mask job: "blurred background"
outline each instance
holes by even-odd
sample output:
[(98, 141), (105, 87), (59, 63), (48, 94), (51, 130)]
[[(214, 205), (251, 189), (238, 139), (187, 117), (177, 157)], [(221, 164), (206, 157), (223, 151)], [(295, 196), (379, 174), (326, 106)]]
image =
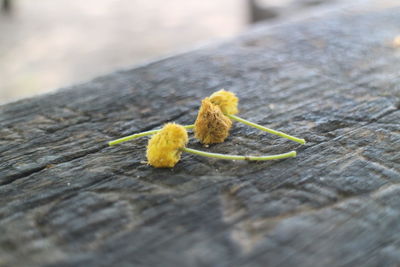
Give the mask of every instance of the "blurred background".
[(103, 74), (132, 66), (174, 53), (187, 50), (205, 43), (219, 41), (236, 35), (253, 23), (265, 20), (275, 21), (284, 19), (295, 14), (309, 11), (318, 6), (335, 4), (338, 0), (179, 0), (89, 0), (81, 1), (59, 0), (0, 0), (1, 7), (0, 18), (0, 104), (82, 82)]

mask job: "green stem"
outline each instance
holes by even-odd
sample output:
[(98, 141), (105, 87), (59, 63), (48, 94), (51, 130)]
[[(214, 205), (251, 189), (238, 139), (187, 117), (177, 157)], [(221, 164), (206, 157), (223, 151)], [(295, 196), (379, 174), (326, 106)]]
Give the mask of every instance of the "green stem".
[(293, 136), (288, 135), (282, 132), (267, 128), (258, 124), (254, 123), (251, 122), (234, 115), (226, 114), (224, 114), (228, 117), (232, 119), (240, 122), (250, 126), (269, 133), (285, 138), (286, 138), (295, 142), (297, 142), (301, 144), (305, 144), (306, 143), (305, 139), (301, 139)]
[(206, 157), (210, 157), (214, 158), (232, 160), (239, 160), (260, 161), (280, 159), (291, 157), (295, 157), (297, 155), (296, 151), (293, 151), (286, 153), (274, 155), (264, 156), (246, 156), (234, 155), (230, 155), (215, 153), (211, 153), (197, 150), (188, 148), (182, 148), (182, 151)]
[[(135, 139), (141, 137), (151, 135), (158, 133), (161, 129), (157, 129), (159, 130), (155, 130), (147, 131), (143, 132), (127, 136), (121, 138), (108, 142), (108, 145), (111, 146), (127, 141)], [(192, 129), (194, 128), (194, 124), (192, 125), (190, 125), (182, 126), (186, 129)]]

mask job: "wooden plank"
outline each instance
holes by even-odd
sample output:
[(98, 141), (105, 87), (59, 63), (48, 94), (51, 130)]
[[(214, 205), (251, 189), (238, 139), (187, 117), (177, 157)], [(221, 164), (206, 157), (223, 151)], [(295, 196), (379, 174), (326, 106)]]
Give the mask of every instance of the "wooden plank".
[[(400, 7), (388, 6), (396, 1), (385, 1), (386, 7), (372, 5), (330, 12), (325, 15), (272, 27), (261, 25), (229, 42), (173, 57), (133, 69), (115, 73), (48, 95), (0, 106), (0, 266), (110, 266), (114, 265), (155, 266), (392, 266), (400, 265), (400, 119), (400, 49), (393, 44), (394, 38), (400, 34)], [(240, 115), (255, 122), (305, 138), (309, 142), (303, 146), (236, 124), (226, 143), (211, 146), (208, 150), (223, 153), (272, 154), (297, 149), (298, 158), (269, 162), (236, 162), (208, 159), (185, 154), (174, 169), (155, 169), (144, 164), (146, 138), (113, 147), (107, 147), (106, 141), (128, 134), (160, 127), (164, 122), (171, 121), (187, 124), (194, 122), (200, 99), (221, 88), (232, 90), (240, 97)], [(203, 149), (195, 140), (191, 139), (190, 147)]]

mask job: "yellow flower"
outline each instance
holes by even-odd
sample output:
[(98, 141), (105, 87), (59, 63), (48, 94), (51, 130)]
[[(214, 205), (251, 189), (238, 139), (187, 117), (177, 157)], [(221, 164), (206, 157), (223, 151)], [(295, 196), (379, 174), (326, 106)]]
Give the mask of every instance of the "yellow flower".
[(173, 123), (167, 123), (162, 129), (161, 131), (154, 135), (152, 137), (148, 142), (146, 155), (149, 164), (153, 166), (158, 168), (169, 167), (169, 168), (174, 167), (176, 163), (180, 160), (181, 153), (181, 149), (185, 147), (188, 141), (188, 135), (186, 129), (180, 125)]
[(234, 115), (238, 113), (238, 107), (237, 109), (238, 103), (238, 97), (233, 93), (228, 91), (222, 90), (221, 90), (214, 93), (210, 96), (210, 100), (214, 105), (218, 105), (223, 113), (226, 114)]
[(195, 122), (195, 127), (194, 129), (195, 133), (195, 137), (200, 140), (204, 144), (222, 143), (227, 137), (232, 124), (231, 120), (223, 114), (219, 106), (212, 104), (209, 98), (205, 98), (202, 102), (197, 118)]

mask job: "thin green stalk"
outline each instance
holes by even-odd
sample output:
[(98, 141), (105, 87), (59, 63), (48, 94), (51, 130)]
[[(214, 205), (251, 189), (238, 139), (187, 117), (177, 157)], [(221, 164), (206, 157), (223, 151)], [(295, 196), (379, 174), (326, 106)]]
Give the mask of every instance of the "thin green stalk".
[[(159, 130), (155, 130), (147, 131), (143, 132), (127, 136), (108, 142), (108, 145), (111, 146), (127, 141), (135, 139), (141, 137), (151, 135), (158, 133), (161, 129), (157, 129)], [(186, 129), (192, 129), (194, 128), (194, 124), (190, 125), (182, 126)]]
[(258, 161), (273, 160), (277, 159), (281, 159), (290, 157), (294, 157), (297, 155), (296, 151), (292, 151), (287, 153), (273, 155), (265, 156), (246, 156), (234, 155), (230, 155), (215, 153), (211, 153), (197, 150), (188, 148), (182, 148), (182, 151), (206, 157), (210, 157), (214, 158), (232, 160), (239, 160)]
[(305, 144), (306, 143), (305, 139), (301, 139), (290, 135), (288, 135), (282, 132), (267, 128), (258, 124), (254, 123), (251, 122), (234, 115), (226, 114), (226, 116), (232, 119), (250, 126), (269, 133), (285, 138), (286, 138), (295, 142), (297, 142), (301, 144)]

